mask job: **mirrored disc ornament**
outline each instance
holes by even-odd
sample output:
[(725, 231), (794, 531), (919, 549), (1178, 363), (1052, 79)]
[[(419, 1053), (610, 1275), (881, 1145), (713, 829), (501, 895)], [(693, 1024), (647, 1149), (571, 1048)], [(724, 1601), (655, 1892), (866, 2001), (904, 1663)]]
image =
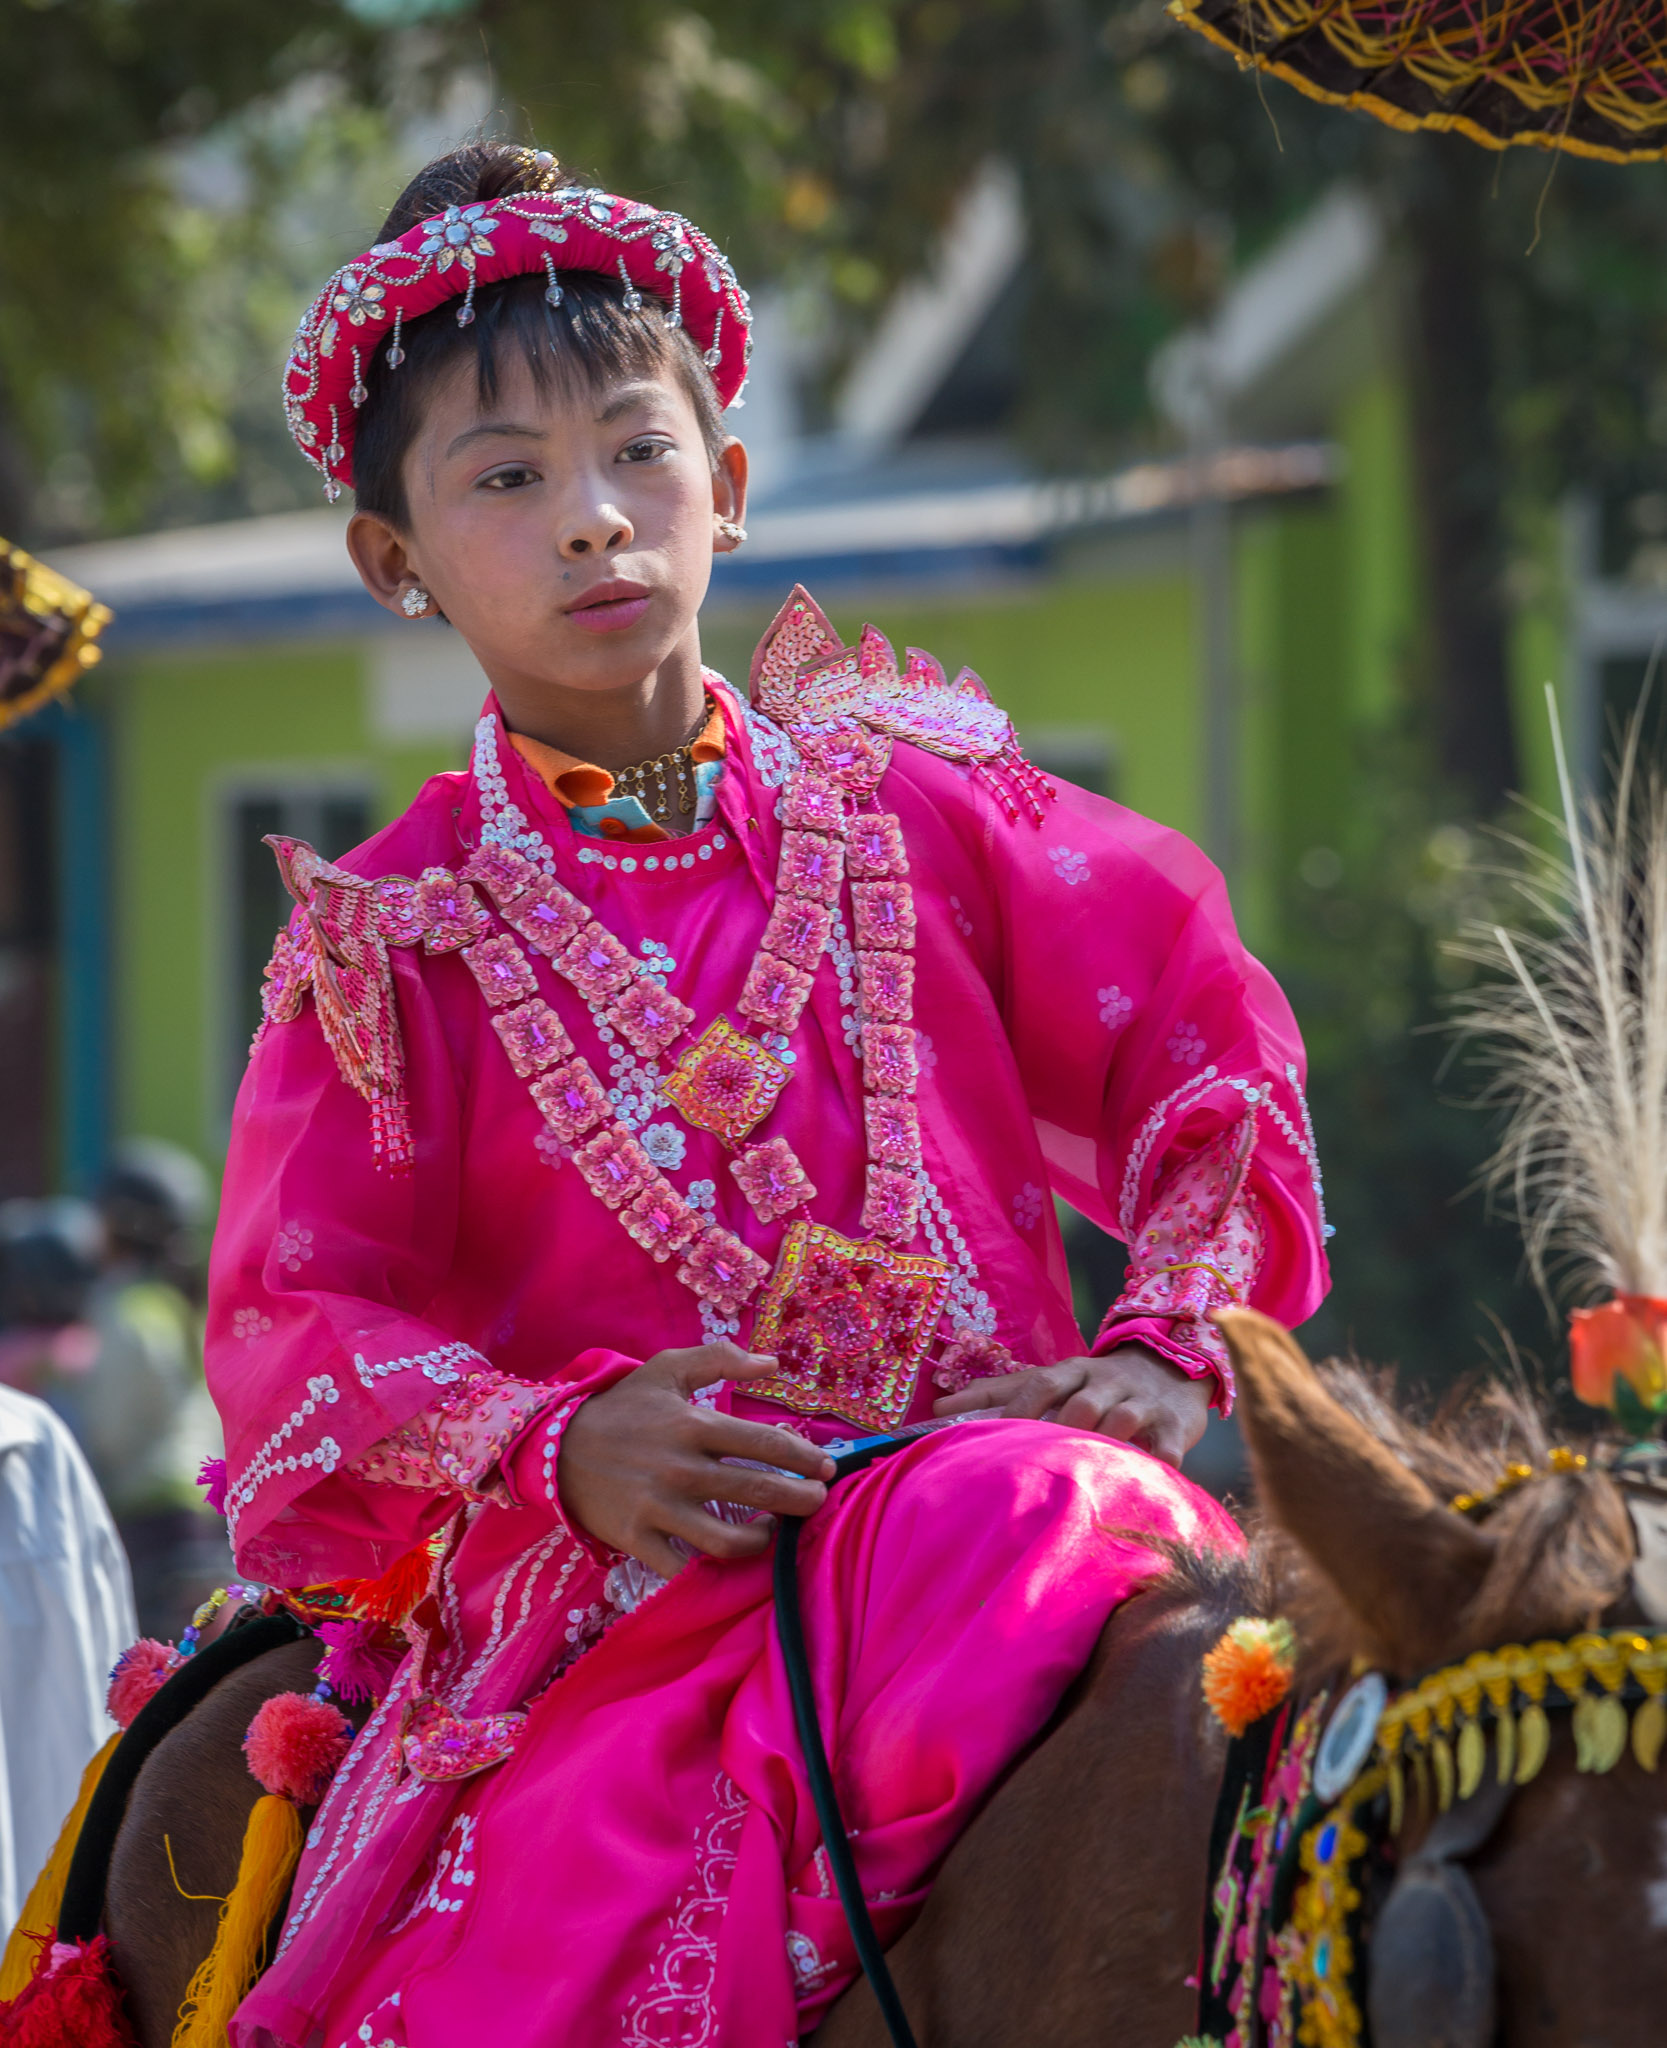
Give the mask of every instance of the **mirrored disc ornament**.
[(1374, 1748), (1379, 1723), (1389, 1699), (1385, 1677), (1375, 1670), (1364, 1675), (1344, 1693), (1326, 1727), (1316, 1753), (1312, 1781), (1315, 1796), (1328, 1805), (1339, 1799), (1359, 1774)]

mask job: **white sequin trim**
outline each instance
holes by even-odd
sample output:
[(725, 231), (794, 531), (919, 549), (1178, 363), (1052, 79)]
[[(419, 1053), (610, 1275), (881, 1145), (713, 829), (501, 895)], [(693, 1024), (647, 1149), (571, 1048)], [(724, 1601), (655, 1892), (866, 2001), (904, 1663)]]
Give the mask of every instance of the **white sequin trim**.
[(452, 1384), (465, 1376), (453, 1367), (465, 1366), (474, 1369), (490, 1369), (490, 1361), (467, 1344), (454, 1343), (422, 1354), (416, 1354), (373, 1365), (369, 1364), (362, 1355), (355, 1354), (354, 1367), (361, 1384), (368, 1390), (380, 1379), (404, 1371), (416, 1369), (436, 1385)]
[(235, 1546), (238, 1517), (252, 1502), (261, 1487), (282, 1473), (314, 1468), (322, 1474), (332, 1473), (343, 1456), (340, 1445), (330, 1436), (322, 1436), (315, 1448), (304, 1452), (285, 1452), (283, 1448), (321, 1406), (335, 1405), (340, 1396), (330, 1375), (318, 1375), (307, 1380), (308, 1397), (255, 1453), (227, 1494), (226, 1511), (230, 1533)]

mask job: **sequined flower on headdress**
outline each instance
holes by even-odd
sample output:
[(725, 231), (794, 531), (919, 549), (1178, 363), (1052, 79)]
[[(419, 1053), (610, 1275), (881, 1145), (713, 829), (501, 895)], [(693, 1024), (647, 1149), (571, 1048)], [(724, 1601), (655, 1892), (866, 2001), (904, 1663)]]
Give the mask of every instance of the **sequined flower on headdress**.
[(339, 313), (344, 313), (353, 325), (363, 325), (366, 321), (379, 318), (382, 312), (382, 302), (386, 296), (386, 286), (349, 268), (341, 273), (337, 290), (331, 301), (332, 309)]
[(438, 267), (443, 270), (457, 259), (472, 267), (473, 256), (493, 254), (489, 235), (498, 229), (499, 221), (491, 216), (486, 202), (477, 202), (466, 207), (448, 206), (442, 214), (421, 224), (426, 238), (420, 246), (420, 255), (439, 258)]

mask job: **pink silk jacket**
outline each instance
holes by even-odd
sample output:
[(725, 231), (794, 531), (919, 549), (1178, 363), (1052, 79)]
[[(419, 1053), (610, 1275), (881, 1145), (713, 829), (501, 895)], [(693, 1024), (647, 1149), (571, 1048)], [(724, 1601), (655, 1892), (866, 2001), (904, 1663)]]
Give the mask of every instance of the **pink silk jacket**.
[[(278, 851), (299, 906), (268, 970), (266, 1014), (237, 1104), (211, 1278), (207, 1373), (227, 1430), (231, 1529), (240, 1570), (278, 1584), (376, 1574), (441, 1524), (550, 1393), (583, 1396), (659, 1350), (731, 1331), (747, 1343), (755, 1317), (689, 1291), (677, 1262), (632, 1240), (528, 1091), (526, 1045), (512, 1046), (473, 947), (506, 931), (487, 891), (456, 882), (481, 847), (529, 850), (624, 947), (650, 995), (662, 987), (703, 1025), (735, 1013), (779, 889), (782, 787), (843, 728), (885, 758), (877, 798), (899, 823), (912, 895), (918, 1233), (898, 1247), (949, 1268), (943, 1321), (914, 1346), (887, 1421), (915, 1420), (970, 1375), (1081, 1354), (1052, 1194), (1131, 1246), (1127, 1283), (1092, 1348), (1138, 1339), (1231, 1398), (1230, 1369), (1208, 1311), (1244, 1300), (1291, 1324), (1310, 1315), (1326, 1288), (1323, 1211), (1297, 1031), (1280, 989), (1240, 943), (1220, 876), (1186, 839), (1068, 784), (1022, 808), (985, 769), (1012, 731), (969, 676), (954, 684), (914, 652), (901, 675), (877, 634), (848, 651), (798, 592), (754, 661), (753, 702), (709, 677), (727, 724), (727, 758), (711, 823), (660, 851), (582, 838), (511, 746), (491, 699), (479, 723), (471, 772), (434, 777), (401, 818), (333, 868), (293, 842)], [(766, 1123), (815, 1189), (815, 1220), (863, 1241), (865, 969), (837, 899), (828, 946), (783, 1049), (792, 1073)], [(670, 1115), (646, 1061), (535, 951), (520, 968), (550, 1011), (622, 1111), (661, 1183), (774, 1267), (787, 1226), (760, 1217), (730, 1171), (734, 1148)], [(721, 1405), (830, 1439), (882, 1420), (846, 1386), (769, 1402), (723, 1389)]]
[[(228, 1431), (228, 1506), (240, 1569), (283, 1586), (377, 1574), (444, 1528), (406, 1657), (315, 1816), (279, 1955), (232, 2021), (233, 2048), (450, 2048), (488, 2012), (503, 2048), (774, 2048), (805, 2037), (857, 1968), (822, 1850), (771, 1621), (769, 1560), (695, 1562), (668, 1585), (567, 1522), (558, 1491), (560, 1434), (578, 1403), (657, 1351), (730, 1334), (778, 1355), (777, 1377), (708, 1397), (823, 1440), (924, 1417), (943, 1388), (1081, 1351), (1051, 1192), (1130, 1243), (1128, 1282), (1094, 1344), (1138, 1340), (1232, 1394), (1211, 1309), (1243, 1299), (1296, 1323), (1324, 1291), (1323, 1225), (1295, 1026), (1276, 986), (1239, 944), (1220, 877), (1187, 841), (1095, 796), (1043, 786), (980, 686), (911, 651), (902, 670), (877, 633), (846, 650), (799, 592), (760, 647), (748, 699), (709, 676), (727, 731), (715, 816), (688, 838), (631, 847), (578, 835), (486, 705), (469, 773), (436, 777), (402, 819), (336, 867), (294, 842), (277, 848), (299, 906), (269, 968), (266, 1016), (237, 1108), (211, 1283), (208, 1373)], [(801, 1569), (816, 1696), (864, 1886), (884, 1942), (909, 1925), (946, 1853), (1090, 1656), (1108, 1615), (1163, 1563), (1147, 1539), (1231, 1549), (1238, 1531), (1214, 1503), (1143, 1451), (1080, 1431), (996, 1418), (969, 1421), (839, 1484), (804, 1532)]]

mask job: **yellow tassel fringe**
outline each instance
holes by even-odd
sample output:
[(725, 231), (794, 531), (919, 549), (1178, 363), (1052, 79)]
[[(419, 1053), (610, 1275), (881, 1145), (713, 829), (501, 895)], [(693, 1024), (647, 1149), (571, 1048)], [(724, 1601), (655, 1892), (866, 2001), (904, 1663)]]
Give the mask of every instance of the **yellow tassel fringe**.
[(75, 1801), (46, 1862), (27, 1896), (19, 1919), (8, 1940), (0, 1964), (0, 2000), (16, 1999), (29, 1982), (40, 1954), (37, 1943), (29, 1937), (56, 1933), (64, 1888), (72, 1856), (91, 1801), (106, 1766), (122, 1736), (113, 1734), (85, 1767)]
[(257, 1800), (247, 1823), (236, 1881), (222, 1911), (214, 1947), (191, 1978), (170, 2048), (224, 2048), (230, 2019), (261, 1973), (269, 1928), (291, 1882), (304, 1844), (300, 1813), (291, 1800), (268, 1794)]

